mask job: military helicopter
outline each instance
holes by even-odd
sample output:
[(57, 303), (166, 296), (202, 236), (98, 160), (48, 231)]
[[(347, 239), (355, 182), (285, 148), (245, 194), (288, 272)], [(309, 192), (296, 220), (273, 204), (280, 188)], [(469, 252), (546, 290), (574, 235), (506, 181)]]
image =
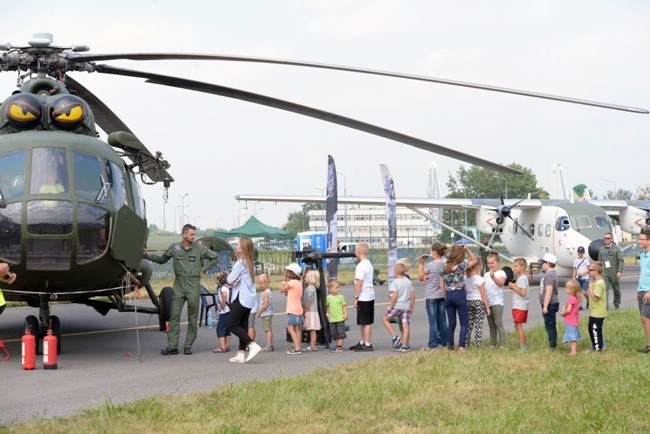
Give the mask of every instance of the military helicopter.
[[(232, 88), (175, 77), (110, 66), (95, 62), (115, 60), (197, 60), (254, 62), (327, 69), (462, 86), (647, 114), (643, 109), (435, 78), (334, 65), (252, 57), (175, 53), (90, 54), (86, 45), (57, 46), (51, 33), (36, 33), (26, 46), (0, 45), (0, 72), (17, 71), (19, 88), (0, 105), (0, 260), (7, 262), (19, 276), (14, 285), (2, 287), (7, 300), (24, 302), (39, 309), (39, 318), (31, 314), (25, 319), (26, 325), (41, 335), (49, 325), (61, 344), (61, 321), (50, 313), (50, 301), (64, 301), (86, 304), (105, 314), (111, 309), (130, 311), (136, 309), (125, 302), (125, 296), (139, 285), (145, 286), (154, 306), (150, 308), (138, 307), (138, 311), (158, 314), (161, 331), (170, 315), (171, 288), (164, 288), (158, 298), (150, 285), (152, 265), (140, 255), (148, 237), (145, 205), (137, 179), (146, 184), (162, 183), (166, 191), (174, 180), (167, 171), (170, 166), (160, 152), (151, 153), (124, 123), (96, 96), (69, 75), (80, 71), (142, 78), (147, 82), (239, 99), (327, 121), (502, 172), (518, 173), (512, 168), (378, 126), (291, 102)], [(97, 126), (107, 134), (106, 142), (100, 139)]]

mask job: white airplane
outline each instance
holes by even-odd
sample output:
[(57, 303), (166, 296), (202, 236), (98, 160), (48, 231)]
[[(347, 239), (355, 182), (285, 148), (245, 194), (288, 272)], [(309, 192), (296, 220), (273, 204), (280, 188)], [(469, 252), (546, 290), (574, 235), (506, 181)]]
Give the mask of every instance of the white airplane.
[[(632, 200), (594, 200), (586, 201), (525, 199), (520, 200), (451, 198), (396, 198), (397, 205), (411, 209), (428, 219), (434, 220), (430, 213), (420, 210), (434, 208), (459, 209), (476, 209), (476, 225), (481, 233), (490, 235), (497, 234), (512, 257), (525, 257), (530, 264), (536, 262), (547, 252), (555, 254), (558, 259), (557, 267), (558, 275), (568, 277), (572, 275), (573, 260), (577, 257), (577, 247), (582, 246), (587, 249), (591, 258), (596, 258), (605, 233), (612, 230), (609, 215), (618, 215), (621, 227), (624, 231), (636, 234), (650, 223), (650, 201)], [(241, 194), (234, 197), (241, 201), (291, 202), (297, 203), (324, 202), (326, 198), (318, 196), (257, 195)], [(339, 204), (385, 205), (385, 197), (338, 197)], [(436, 222), (461, 235), (466, 236), (441, 222)], [(477, 240), (472, 240), (477, 244), (482, 245)]]

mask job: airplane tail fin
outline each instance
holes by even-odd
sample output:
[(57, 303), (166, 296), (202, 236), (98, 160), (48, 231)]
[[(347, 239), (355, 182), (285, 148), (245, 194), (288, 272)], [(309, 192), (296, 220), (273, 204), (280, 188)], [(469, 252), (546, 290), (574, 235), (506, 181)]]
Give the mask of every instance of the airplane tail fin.
[(564, 178), (563, 167), (561, 164), (557, 163), (551, 167), (552, 174), (555, 175), (555, 191), (557, 192), (558, 189), (561, 189), (561, 199), (565, 200), (569, 200), (573, 203), (573, 198), (569, 194), (566, 183)]
[[(441, 198), (441, 191), (437, 168), (437, 164), (433, 160), (428, 167), (428, 172), (427, 195), (430, 198)], [(436, 220), (441, 220), (443, 215), (443, 210), (439, 208), (429, 208), (429, 214)], [(433, 230), (439, 232), (442, 230), (439, 224), (432, 221), (430, 223)]]
[(591, 199), (589, 191), (586, 185), (584, 184), (579, 184), (575, 186), (574, 186), (572, 190), (572, 199), (576, 201), (587, 201)]

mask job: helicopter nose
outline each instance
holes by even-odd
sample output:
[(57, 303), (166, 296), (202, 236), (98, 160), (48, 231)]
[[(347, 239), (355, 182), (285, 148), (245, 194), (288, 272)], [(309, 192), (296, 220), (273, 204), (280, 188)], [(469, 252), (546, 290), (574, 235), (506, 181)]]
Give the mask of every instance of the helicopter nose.
[(604, 245), (604, 243), (603, 239), (599, 239), (592, 241), (589, 245), (588, 250), (589, 256), (592, 260), (596, 261), (598, 257), (598, 253), (600, 248)]

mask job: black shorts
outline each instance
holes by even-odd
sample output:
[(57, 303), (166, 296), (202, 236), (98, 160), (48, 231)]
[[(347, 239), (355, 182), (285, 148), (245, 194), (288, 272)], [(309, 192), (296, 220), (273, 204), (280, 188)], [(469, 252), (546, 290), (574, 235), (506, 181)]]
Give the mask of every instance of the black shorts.
[(374, 322), (374, 300), (369, 301), (357, 301), (357, 325), (372, 325)]

